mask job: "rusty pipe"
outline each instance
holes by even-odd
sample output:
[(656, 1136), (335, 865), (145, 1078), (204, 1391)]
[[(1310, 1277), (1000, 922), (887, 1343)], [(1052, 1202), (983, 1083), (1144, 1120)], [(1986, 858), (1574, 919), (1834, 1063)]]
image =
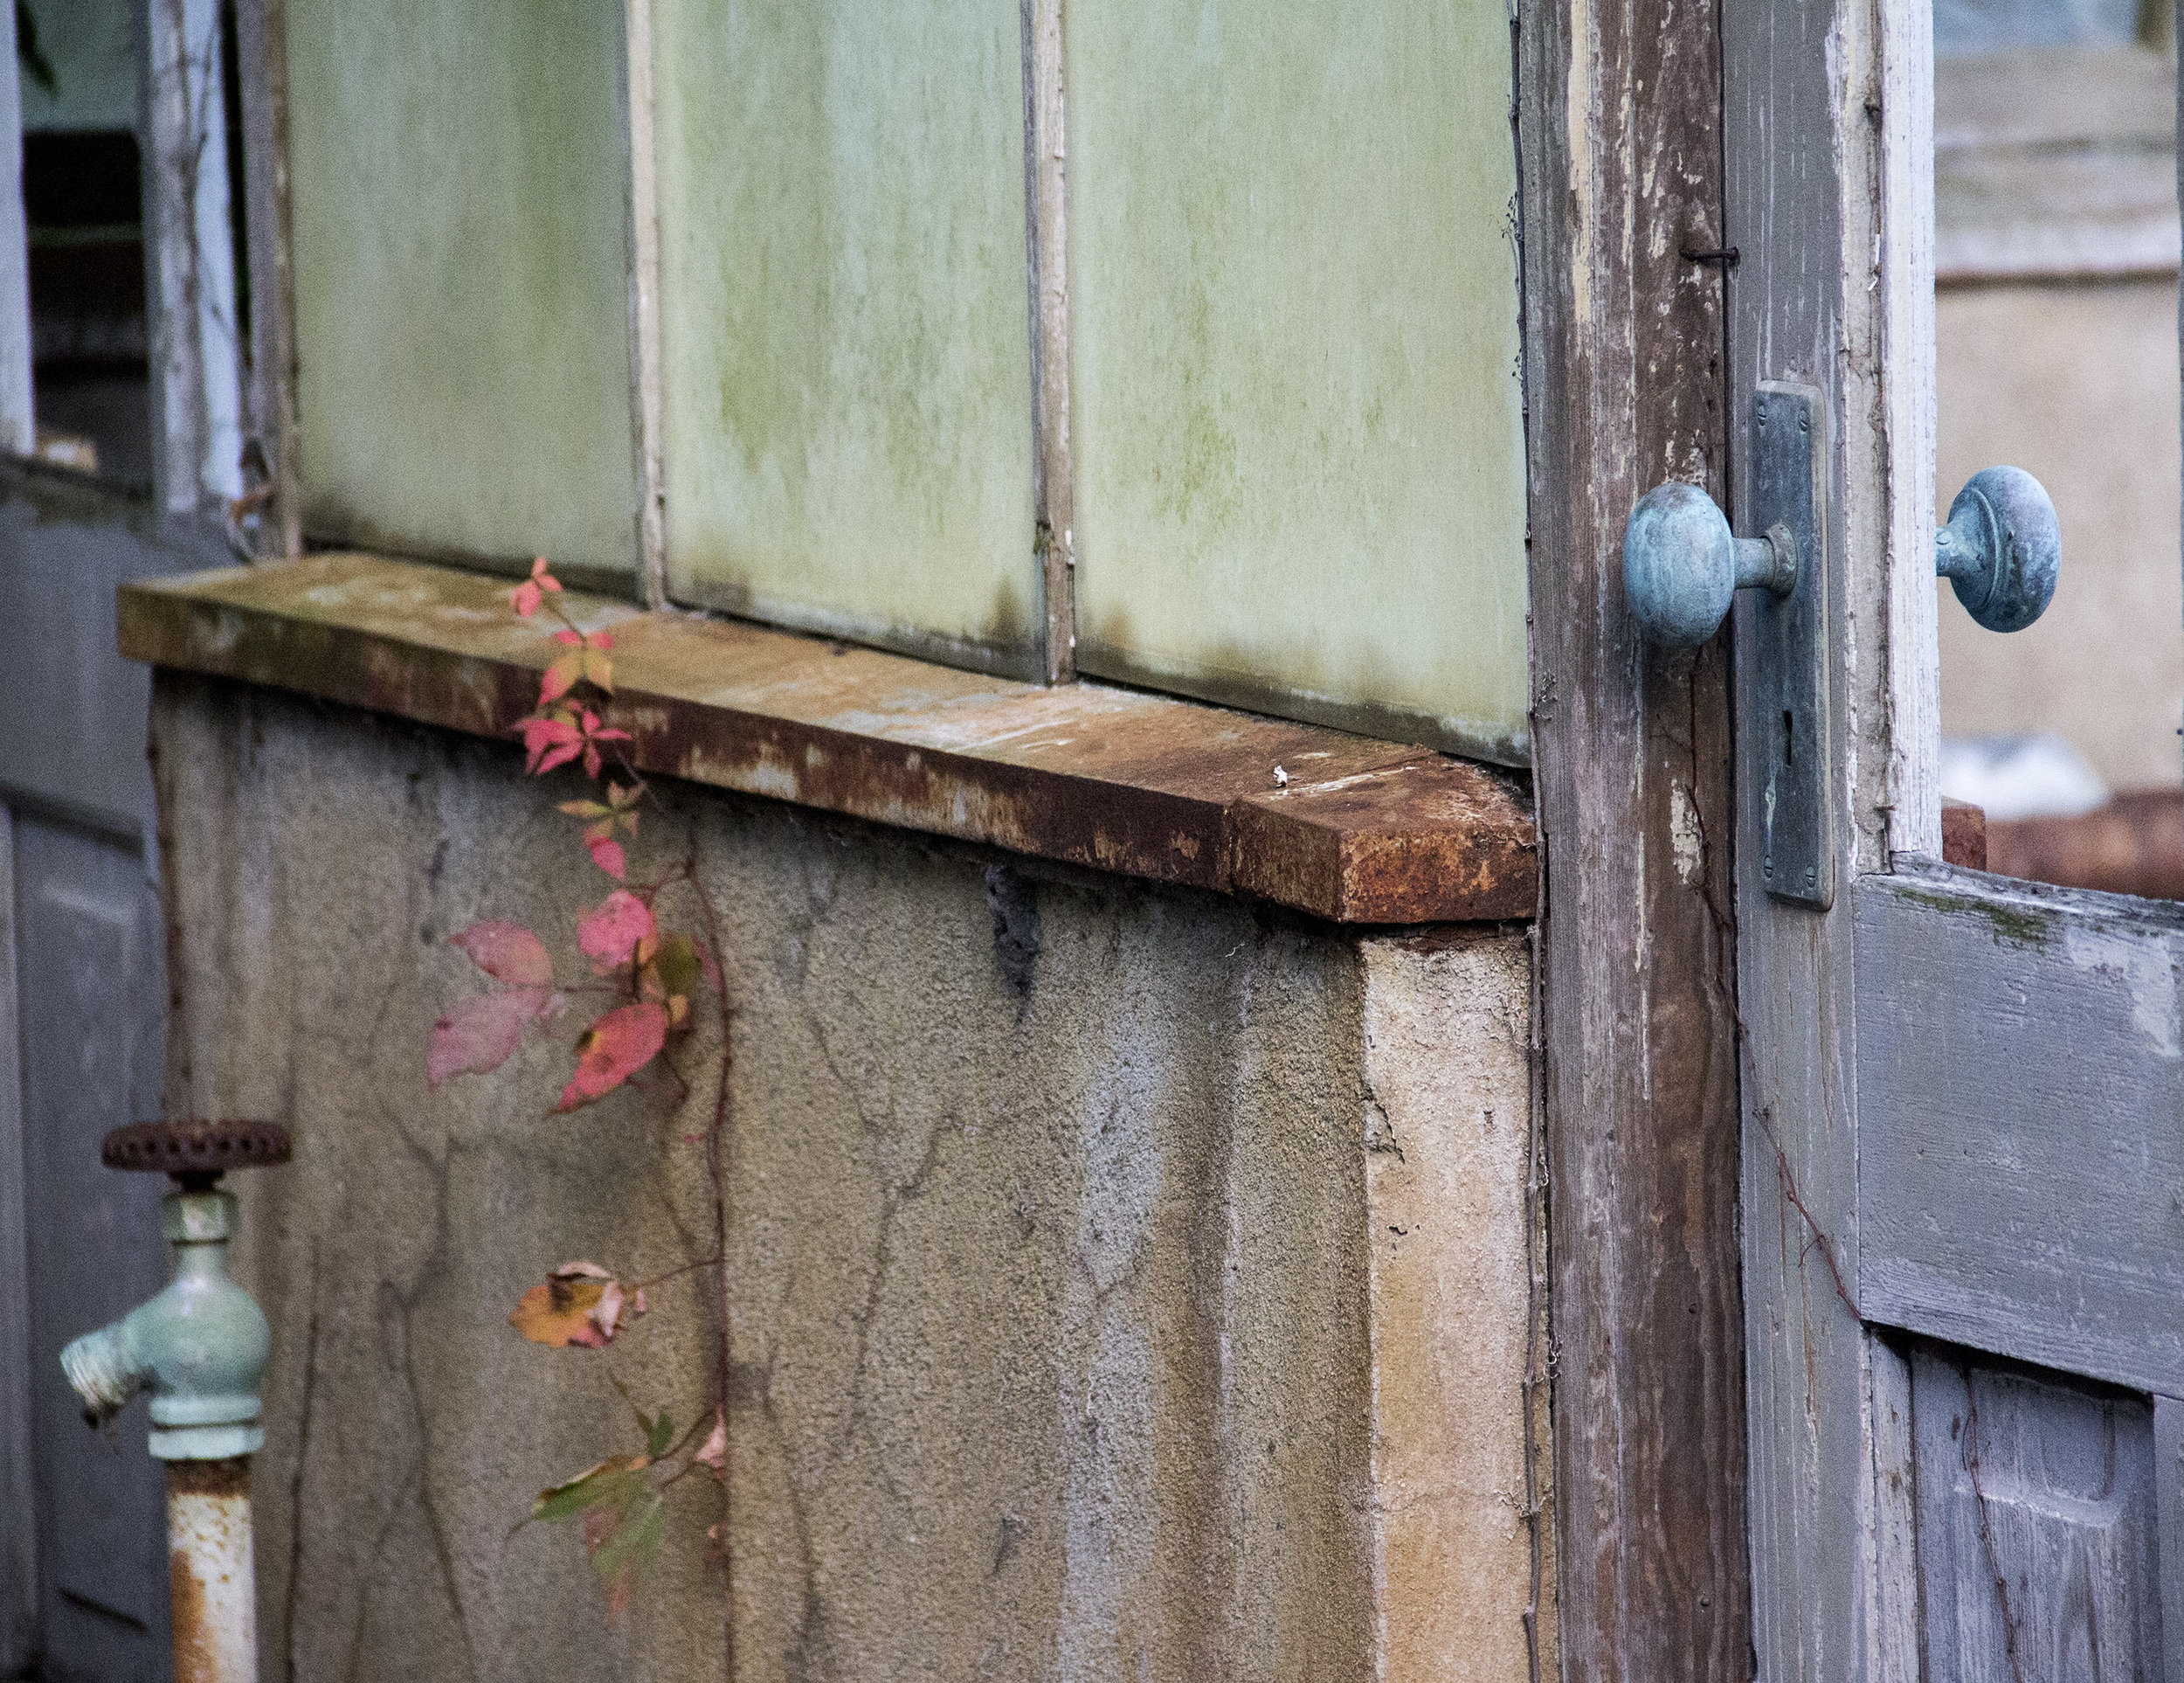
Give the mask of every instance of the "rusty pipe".
[(174, 1683), (258, 1683), (252, 1534), (249, 1493), (249, 1458), (240, 1456), (219, 1460), (171, 1460), (166, 1463)]

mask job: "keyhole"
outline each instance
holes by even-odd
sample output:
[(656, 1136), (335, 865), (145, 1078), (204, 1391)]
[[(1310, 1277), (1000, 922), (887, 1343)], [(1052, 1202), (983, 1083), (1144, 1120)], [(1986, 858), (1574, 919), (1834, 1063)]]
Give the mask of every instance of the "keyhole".
[(1783, 733), (1783, 758), (1786, 765), (1794, 765), (1794, 715), (1792, 710), (1785, 710), (1782, 716)]

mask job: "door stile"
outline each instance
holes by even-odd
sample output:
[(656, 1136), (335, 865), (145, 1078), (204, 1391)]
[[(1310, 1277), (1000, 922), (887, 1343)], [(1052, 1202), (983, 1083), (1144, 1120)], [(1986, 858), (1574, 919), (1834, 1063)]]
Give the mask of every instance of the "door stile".
[(245, 488), (268, 499), (257, 548), (267, 558), (301, 556), (302, 548), (296, 417), (294, 284), (287, 173), (287, 89), (285, 0), (239, 0), (235, 10), (243, 137), (245, 258), (251, 299), (248, 350), (247, 432), (257, 446), (259, 483)]
[[(1931, 305), (1920, 289), (1931, 123), (1921, 114), (1932, 41), (1926, 9), (1866, 0), (1742, 0), (1724, 8), (1727, 239), (1740, 253), (1731, 289), (1731, 436), (1738, 443), (1760, 382), (1794, 382), (1819, 389), (1830, 422), (1821, 474), (1833, 852), (1839, 889), (1826, 911), (1772, 898), (1754, 869), (1737, 873), (1738, 977), (1745, 1042), (1742, 1196), (1754, 1641), (1760, 1678), (1773, 1683), (1916, 1677), (1915, 1622), (1878, 1588), (1910, 1545), (1909, 1516), (1894, 1483), (1907, 1465), (1892, 1422), (1901, 1366), (1859, 1320), (1853, 882), (1856, 872), (1885, 869), (1891, 846), (1939, 850), (1939, 803), (1931, 779), (1934, 708), (1920, 672), (1933, 661), (1932, 529), (1927, 521), (1932, 441)], [(1736, 608), (1738, 849), (1747, 862), (1763, 851), (1758, 801), (1781, 738), (1762, 710), (1775, 676), (1759, 669), (1755, 604)]]
[[(2158, 1395), (2153, 1398), (2156, 1506), (2160, 1533), (2165, 1540), (2184, 1538), (2184, 1402)], [(2184, 1550), (2163, 1548), (2160, 1562), (2160, 1593), (2163, 1639), (2163, 1673), (2167, 1683), (2184, 1683)]]
[(12, 1517), (0, 1534), (0, 1675), (14, 1676), (33, 1666), (39, 1657), (39, 1597), (33, 1435), (32, 1314), (29, 1250), (25, 1119), (20, 1057), (16, 955), (17, 906), (12, 813), (0, 803), (0, 1241), (5, 1247), (0, 1253), (0, 1510)]
[[(1555, 1548), (1563, 1677), (1647, 1683), (1743, 1683), (1751, 1674), (1741, 1306), (1738, 1297), (1736, 1068), (1726, 644), (1664, 656), (1642, 644), (1621, 593), (1622, 526), (1639, 494), (1668, 476), (1727, 494), (1719, 31), (1713, 0), (1641, 0), (1598, 9), (1581, 0), (1524, 0), (1517, 9), (1517, 100), (1530, 517), (1532, 726), (1541, 842), (1543, 1111), (1551, 1179)], [(1537, 1676), (1558, 1674), (1543, 1644)]]

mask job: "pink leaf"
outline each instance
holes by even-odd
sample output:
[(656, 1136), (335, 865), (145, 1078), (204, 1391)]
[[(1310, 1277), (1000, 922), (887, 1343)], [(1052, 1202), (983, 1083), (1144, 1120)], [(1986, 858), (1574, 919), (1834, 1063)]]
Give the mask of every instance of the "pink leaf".
[(542, 588), (536, 582), (526, 581), (510, 592), (510, 600), (515, 613), (522, 617), (528, 618), (536, 613), (542, 603)]
[(547, 1010), (554, 997), (548, 990), (536, 987), (489, 991), (463, 1001), (438, 1021), (432, 1030), (427, 1063), (428, 1085), (434, 1088), (457, 1074), (489, 1071), (504, 1063), (519, 1044), (524, 1027)]
[(593, 960), (595, 969), (604, 974), (630, 961), (639, 942), (656, 933), (653, 911), (641, 898), (624, 889), (611, 893), (601, 905), (578, 920), (579, 949)]
[(624, 848), (619, 842), (610, 839), (601, 838), (590, 842), (591, 857), (598, 867), (617, 880), (625, 880), (626, 873), (626, 861)]
[(581, 749), (582, 737), (575, 726), (566, 720), (551, 717), (526, 718), (520, 726), (529, 761), (527, 770), (536, 774), (569, 760)]
[(595, 1022), (578, 1043), (577, 1068), (556, 1108), (565, 1112), (601, 1097), (644, 1067), (664, 1047), (668, 1026), (666, 1009), (655, 1001), (639, 1001), (609, 1012)]
[(551, 959), (536, 936), (527, 928), (509, 922), (487, 920), (475, 923), (450, 938), (482, 969), (495, 979), (522, 987), (549, 987), (553, 982)]
[(727, 1457), (727, 1439), (724, 1410), (716, 1407), (715, 1423), (702, 1447), (695, 1452), (694, 1460), (710, 1468), (717, 1473), (725, 1473)]

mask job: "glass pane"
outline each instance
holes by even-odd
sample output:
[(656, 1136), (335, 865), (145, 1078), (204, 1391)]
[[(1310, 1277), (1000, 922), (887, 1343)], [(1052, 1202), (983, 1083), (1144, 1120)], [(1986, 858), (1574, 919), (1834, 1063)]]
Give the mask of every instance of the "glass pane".
[(51, 465), (83, 471), (135, 488), (149, 488), (152, 476), (151, 417), (138, 123), (137, 10), (132, 0), (33, 0), (17, 10), (17, 77), (23, 118), (23, 190), (28, 244), (37, 457)]
[(1934, 45), (1938, 56), (1952, 56), (2028, 48), (2130, 44), (2139, 38), (2141, 0), (1934, 0)]
[(670, 590), (678, 599), (1011, 669), (1029, 668), (1040, 605), (1034, 545), (1021, 30), (1016, 0), (660, 0), (656, 11), (664, 440)]
[(1072, 366), (1081, 662), (1089, 669), (1508, 759), (1525, 751), (1525, 523), (1509, 21), (1501, 0), (1394, 0), (1368, 6), (1304, 0), (1110, 1), (1066, 13)]
[[(1938, 58), (1935, 73), (1937, 512), (1942, 520), (1971, 474), (2000, 462), (2029, 470), (2052, 496), (2062, 537), (2062, 571), (2053, 600), (2036, 624), (2008, 636), (1980, 629), (1945, 581), (1938, 586), (1943, 793), (1983, 808), (1987, 864), (2004, 874), (2163, 897), (2184, 896), (2184, 786), (2177, 730), (2184, 716), (2184, 580), (2179, 564), (2178, 227), (2174, 54), (2165, 10), (2131, 3), (2111, 18), (2121, 42), (2024, 45), (2008, 5), (1939, 3), (1934, 10), (1938, 46), (1974, 10), (1990, 25), (1980, 52)], [(2077, 4), (2037, 9), (2056, 29), (2098, 9)]]
[(627, 184), (619, 8), (590, 0), (288, 0), (292, 187), (301, 446), (307, 528), (315, 537), (407, 551), (521, 559), (543, 551), (572, 571), (633, 568), (635, 511), (627, 293)]

